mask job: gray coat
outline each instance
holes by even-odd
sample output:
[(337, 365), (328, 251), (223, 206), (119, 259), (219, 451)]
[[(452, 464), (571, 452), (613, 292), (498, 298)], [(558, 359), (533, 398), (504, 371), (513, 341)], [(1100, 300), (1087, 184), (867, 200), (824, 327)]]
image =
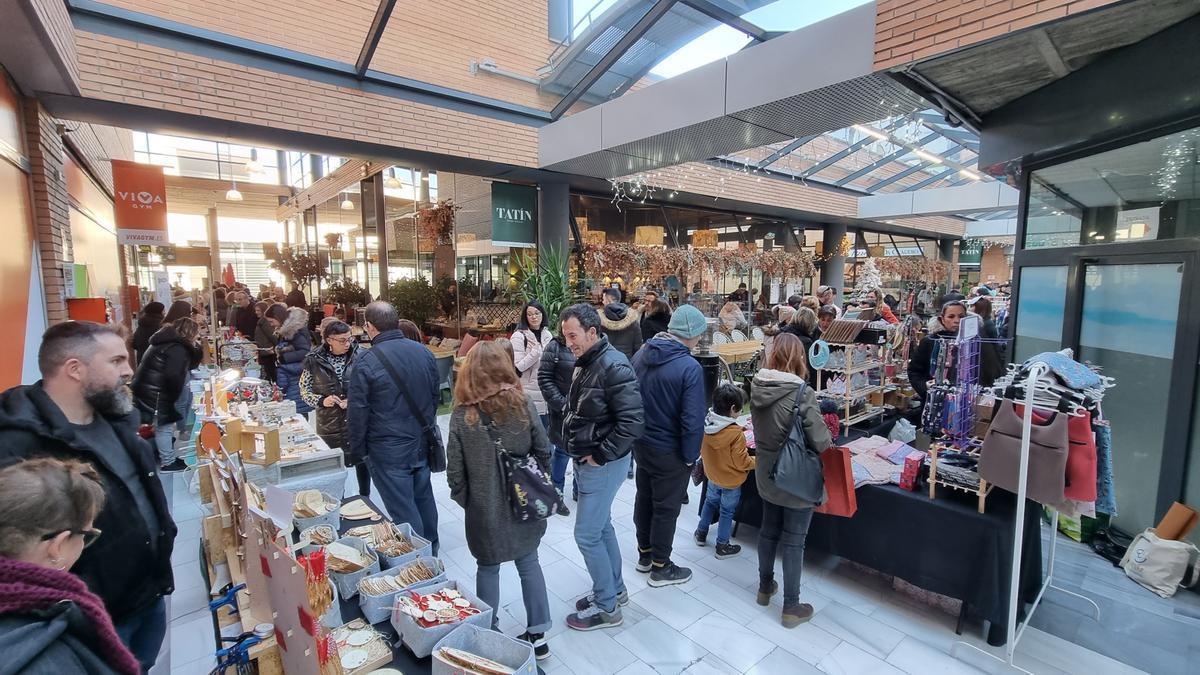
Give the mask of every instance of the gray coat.
[[(770, 477), (779, 456), (779, 451), (790, 432), (794, 417), (797, 389), (803, 381), (793, 374), (764, 368), (756, 374), (752, 383), (751, 412), (756, 448), (756, 484), (762, 499), (776, 505), (796, 509), (814, 506), (778, 488)], [(808, 444), (811, 449), (819, 453), (832, 445), (831, 435), (822, 418), (814, 391), (809, 386), (803, 394), (801, 415)]]
[[(466, 408), (459, 407), (454, 410), (450, 420), (447, 450), (447, 479), (453, 500), (465, 509), (465, 525), (468, 548), (480, 565), (491, 565), (515, 560), (536, 550), (546, 530), (546, 520), (529, 523), (518, 522), (510, 510), (496, 452), (486, 427), (481, 424), (473, 426), (466, 422)], [(510, 418), (497, 426), (501, 443), (507, 452), (516, 456), (524, 456), (532, 452), (544, 469), (548, 469), (550, 460), (549, 442), (533, 402), (527, 394), (525, 400), (528, 410), (528, 422)]]

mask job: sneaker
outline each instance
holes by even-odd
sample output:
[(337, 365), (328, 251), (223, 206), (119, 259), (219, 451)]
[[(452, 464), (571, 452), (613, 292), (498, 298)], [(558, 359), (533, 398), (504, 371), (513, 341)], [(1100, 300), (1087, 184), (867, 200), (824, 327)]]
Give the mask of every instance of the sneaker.
[[(576, 611), (582, 611), (595, 604), (595, 593), (590, 593), (576, 601)], [(626, 589), (617, 594), (617, 602), (618, 606), (626, 606), (629, 602), (629, 595)]]
[(543, 633), (534, 634), (527, 631), (516, 638), (528, 642), (533, 645), (535, 656), (537, 660), (544, 660), (550, 656), (550, 650)]
[(653, 587), (661, 587), (671, 585), (686, 583), (692, 579), (692, 573), (689, 568), (681, 567), (671, 562), (667, 562), (664, 566), (654, 568), (650, 575), (648, 584)]
[(643, 553), (639, 551), (639, 557), (635, 567), (636, 571), (643, 573), (649, 573), (652, 568), (652, 559), (649, 552)]
[(809, 604), (803, 602), (798, 604), (785, 606), (782, 611), (781, 622), (785, 628), (794, 628), (801, 624), (810, 620), (814, 614), (814, 608)]
[(580, 631), (588, 631), (619, 626), (624, 622), (619, 606), (611, 612), (605, 612), (597, 606), (592, 605), (583, 610), (569, 615), (566, 619), (566, 623), (569, 628)]
[(165, 473), (170, 473), (186, 471), (188, 466), (184, 460), (180, 458), (176, 458), (172, 463), (160, 466), (160, 472)]
[(707, 542), (707, 532), (703, 533), (699, 532), (694, 532), (694, 537), (695, 541), (698, 546), (706, 546)]
[(741, 552), (741, 545), (726, 543), (717, 543), (715, 549), (715, 557), (718, 559), (724, 559), (736, 556)]
[(566, 506), (565, 501), (557, 508), (557, 514), (563, 516), (569, 516), (571, 513), (570, 509)]
[(761, 606), (768, 606), (770, 602), (771, 597), (779, 591), (778, 583), (773, 579), (768, 582), (760, 580), (760, 584), (757, 596), (757, 603)]

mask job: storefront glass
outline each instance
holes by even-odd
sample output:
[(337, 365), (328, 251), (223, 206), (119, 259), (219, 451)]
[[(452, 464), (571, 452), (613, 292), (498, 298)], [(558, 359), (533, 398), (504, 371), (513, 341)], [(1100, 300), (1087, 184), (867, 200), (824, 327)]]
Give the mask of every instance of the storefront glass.
[(1035, 171), (1031, 175), (1029, 207), (1025, 239), (1026, 248), (1047, 248), (1091, 244), (1119, 243), (1200, 236), (1200, 185), (1197, 181), (1197, 149), (1200, 145), (1200, 129), (1195, 128)]
[(1017, 309), (1016, 339), (1014, 350), (1014, 361), (1021, 362), (1032, 355), (1061, 348), (1064, 315), (1066, 299), (1067, 270), (1065, 266), (1027, 267), (1020, 271), (1019, 287), (1020, 291)]

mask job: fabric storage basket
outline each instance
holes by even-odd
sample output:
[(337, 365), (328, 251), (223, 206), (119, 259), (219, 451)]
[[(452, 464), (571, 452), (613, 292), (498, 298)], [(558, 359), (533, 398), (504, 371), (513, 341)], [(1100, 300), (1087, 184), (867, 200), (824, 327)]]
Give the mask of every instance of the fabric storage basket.
[[(297, 553), (307, 555), (323, 547), (325, 544), (319, 544), (309, 543), (298, 547)], [(309, 535), (316, 527), (312, 527), (301, 530), (298, 542), (306, 541)], [(338, 539), (337, 531), (336, 527), (331, 527), (333, 534), (333, 542)]]
[(336, 533), (340, 525), (340, 511), (341, 507), (340, 500), (335, 499), (322, 491), (322, 496), (326, 501), (336, 504), (335, 508), (323, 515), (310, 518), (304, 518), (293, 516), (295, 526), (300, 530), (305, 530), (318, 525), (328, 525), (332, 527)]
[(331, 578), (330, 583), (333, 593), (333, 601), (329, 609), (320, 619), (320, 623), (327, 628), (334, 629), (340, 627), (343, 623), (340, 610), (340, 597), (336, 587)]
[(364, 541), (357, 537), (342, 537), (336, 542), (358, 549), (373, 560), (368, 567), (356, 572), (348, 573), (340, 573), (329, 570), (329, 576), (334, 582), (336, 588), (341, 597), (347, 599), (355, 597), (358, 593), (357, 584), (359, 580), (367, 576), (380, 572), (380, 563), (377, 555), (371, 551)]
[(391, 615), (391, 610), (398, 592), (411, 588), (446, 582), (445, 566), (440, 559), (422, 556), (398, 567), (364, 577), (360, 581), (372, 578), (395, 575), (402, 569), (417, 562), (422, 562), (437, 573), (433, 578), (381, 595), (371, 595), (359, 588), (359, 603), (365, 617), (369, 623), (376, 624), (387, 620)]
[(462, 650), (498, 663), (510, 668), (515, 675), (537, 675), (538, 670), (532, 644), (512, 638), (497, 632), (469, 624), (464, 624), (455, 629), (437, 643), (432, 654), (432, 675), (457, 675), (464, 672), (463, 668), (444, 661), (439, 656), (439, 650), (445, 647)]
[(443, 638), (455, 629), (465, 624), (475, 625), (485, 629), (490, 629), (492, 621), (493, 609), (478, 599), (474, 593), (463, 587), (457, 581), (452, 580), (411, 587), (407, 592), (422, 594), (434, 593), (447, 588), (456, 590), (475, 607), (482, 611), (455, 623), (426, 628), (419, 625), (416, 619), (398, 610), (393, 610), (391, 622), (405, 645), (420, 659), (432, 654), (434, 646)]
[(389, 557), (379, 554), (382, 569), (392, 569), (400, 566), (419, 557), (428, 557), (432, 555), (431, 542), (415, 534), (411, 526), (406, 523), (393, 524), (396, 529), (413, 543), (415, 549), (409, 553), (393, 557)]

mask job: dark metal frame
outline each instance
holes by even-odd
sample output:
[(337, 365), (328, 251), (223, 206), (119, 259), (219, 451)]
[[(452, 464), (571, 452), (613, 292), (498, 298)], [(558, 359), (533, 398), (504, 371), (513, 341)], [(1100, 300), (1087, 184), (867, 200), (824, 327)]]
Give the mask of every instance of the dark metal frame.
[(362, 78), (366, 73), (396, 4), (396, 0), (381, 0), (355, 64), (355, 70), (358, 77)]
[[(1188, 118), (1166, 126), (1159, 126), (1114, 139), (1063, 151), (1022, 165), (1020, 202), (1017, 217), (1016, 248), (1013, 263), (1013, 292), (1010, 304), (1009, 334), (1015, 336), (1021, 293), (1020, 281), (1022, 269), (1036, 267), (1066, 267), (1068, 272), (1061, 344), (1079, 353), (1086, 266), (1158, 263), (1177, 263), (1183, 266), (1173, 362), (1186, 365), (1200, 363), (1200, 343), (1195, 336), (1200, 334), (1200, 238), (1185, 238), (1119, 243), (1098, 243), (1055, 248), (1029, 249), (1025, 247), (1032, 175), (1036, 171), (1197, 126), (1197, 118)], [(1164, 514), (1173, 502), (1183, 497), (1187, 478), (1186, 472), (1193, 428), (1200, 420), (1193, 419), (1198, 374), (1193, 366), (1174, 369), (1169, 385), (1167, 418), (1155, 505), (1157, 519)]]
[(761, 170), (766, 168), (811, 141), (821, 136), (818, 134), (796, 138), (761, 161), (757, 164), (756, 168)]
[(707, 0), (682, 0), (683, 3), (691, 8), (739, 31), (759, 42), (764, 42), (771, 38), (771, 34), (760, 27), (725, 9)]
[(666, 15), (679, 0), (658, 0), (655, 4), (617, 42), (571, 89), (554, 107), (550, 113), (551, 120), (557, 120), (589, 90), (659, 19)]

